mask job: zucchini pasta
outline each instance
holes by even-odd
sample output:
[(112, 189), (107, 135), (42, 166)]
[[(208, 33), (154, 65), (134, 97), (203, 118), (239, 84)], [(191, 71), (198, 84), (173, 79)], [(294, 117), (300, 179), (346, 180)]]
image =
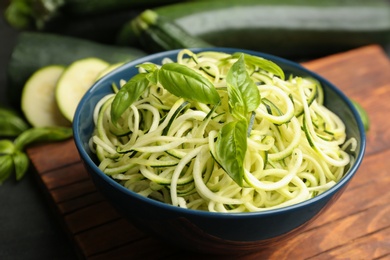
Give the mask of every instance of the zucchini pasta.
[(327, 190), (340, 180), (354, 160), (348, 150), (353, 151), (357, 145), (355, 139), (347, 139), (345, 125), (337, 115), (324, 106), (323, 90), (317, 80), (290, 75), (286, 77), (282, 69), (271, 61), (241, 53), (231, 54), (219, 52), (201, 52), (196, 54), (188, 50), (181, 50), (176, 61), (165, 58), (161, 64), (143, 64), (139, 66), (139, 74), (128, 81), (120, 81), (120, 88), (113, 84), (113, 93), (102, 98), (95, 107), (94, 116), (95, 129), (90, 141), (90, 148), (97, 156), (101, 170), (127, 188), (143, 196), (180, 207), (215, 212), (254, 212), (289, 206), (312, 198)]

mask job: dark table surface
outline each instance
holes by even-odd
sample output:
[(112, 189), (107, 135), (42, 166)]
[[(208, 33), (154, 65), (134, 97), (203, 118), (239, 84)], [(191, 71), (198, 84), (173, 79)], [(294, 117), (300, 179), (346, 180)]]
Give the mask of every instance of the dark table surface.
[[(44, 195), (37, 184), (33, 173), (30, 170), (21, 181), (17, 182), (11, 179), (0, 186), (0, 259), (5, 260), (10, 259), (14, 260), (19, 259), (77, 259), (77, 255), (65, 233), (56, 218), (56, 215), (51, 210)], [(2, 16), (0, 22), (0, 104), (7, 104), (5, 91), (6, 87), (5, 71), (10, 53), (16, 39), (17, 33), (6, 25)]]

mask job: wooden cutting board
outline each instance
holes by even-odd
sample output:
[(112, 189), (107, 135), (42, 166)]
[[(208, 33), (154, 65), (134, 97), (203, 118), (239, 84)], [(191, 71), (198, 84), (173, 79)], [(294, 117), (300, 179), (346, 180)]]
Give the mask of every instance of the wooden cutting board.
[[(331, 81), (351, 98), (359, 102), (368, 112), (371, 121), (365, 158), (361, 167), (343, 195), (335, 204), (293, 239), (277, 247), (246, 255), (234, 257), (236, 259), (367, 259), (390, 258), (390, 119), (390, 60), (379, 46), (373, 45), (304, 63), (306, 67), (318, 73)], [(172, 245), (168, 245), (143, 233), (127, 222), (111, 207), (97, 190), (84, 169), (72, 140), (62, 142), (36, 145), (28, 149), (28, 153), (36, 172), (43, 191), (47, 193), (50, 203), (56, 211), (67, 233), (83, 259), (159, 259), (163, 258), (186, 259), (190, 258), (219, 259), (215, 256), (199, 255), (181, 250)]]

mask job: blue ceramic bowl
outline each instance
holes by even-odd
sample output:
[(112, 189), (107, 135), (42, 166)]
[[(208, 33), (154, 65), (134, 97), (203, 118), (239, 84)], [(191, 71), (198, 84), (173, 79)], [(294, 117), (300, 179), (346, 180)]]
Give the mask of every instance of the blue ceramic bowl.
[(358, 169), (363, 159), (366, 141), (363, 125), (353, 105), (345, 95), (328, 81), (298, 64), (284, 59), (262, 53), (238, 49), (224, 48), (209, 48), (205, 49), (193, 49), (194, 52), (209, 50), (231, 53), (239, 51), (263, 57), (276, 63), (287, 73), (316, 78), (324, 87), (326, 106), (340, 116), (347, 126), (347, 136), (358, 139), (358, 147), (355, 155), (356, 161), (342, 179), (331, 189), (314, 198), (292, 206), (256, 213), (214, 213), (180, 208), (143, 197), (125, 188), (99, 170), (96, 164), (96, 159), (88, 147), (88, 141), (91, 136), (94, 126), (92, 119), (93, 110), (97, 102), (105, 95), (111, 92), (111, 84), (122, 79), (128, 79), (137, 72), (136, 65), (145, 62), (161, 63), (162, 58), (168, 57), (174, 60), (179, 50), (163, 52), (144, 57), (126, 64), (101, 79), (92, 86), (80, 102), (74, 118), (74, 139), (81, 158), (96, 186), (112, 205), (127, 219), (137, 227), (175, 245), (192, 250), (217, 254), (224, 254), (239, 253), (257, 250), (277, 242), (281, 243), (298, 232), (304, 226), (310, 222), (339, 197)]

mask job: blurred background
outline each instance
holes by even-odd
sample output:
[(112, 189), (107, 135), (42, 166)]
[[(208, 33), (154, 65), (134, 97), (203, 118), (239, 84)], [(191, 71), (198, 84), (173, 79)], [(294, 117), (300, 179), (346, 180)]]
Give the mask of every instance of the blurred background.
[[(74, 259), (78, 257), (77, 253), (62, 228), (56, 214), (52, 211), (47, 199), (35, 179), (33, 171), (31, 169), (22, 180), (18, 182), (11, 178), (0, 186), (0, 259)], [(73, 37), (82, 38), (105, 44), (115, 44), (120, 28), (147, 8), (155, 8), (159, 6), (172, 4), (179, 1), (163, 1), (159, 4), (155, 1), (150, 0), (150, 5), (122, 8), (107, 13), (102, 11), (97, 15), (73, 17), (63, 16), (56, 17), (53, 22), (45, 25), (44, 33), (56, 33)], [(282, 45), (272, 54), (280, 54), (298, 61), (311, 59), (350, 49), (357, 46), (371, 43), (380, 42), (386, 53), (390, 56), (390, 20), (389, 16), (384, 15), (384, 20), (374, 25), (374, 33), (370, 32), (369, 25), (366, 32), (360, 32), (361, 38), (356, 34), (341, 33), (332, 31), (331, 22), (327, 22), (328, 29), (327, 40), (331, 37), (336, 37), (327, 44), (319, 44), (319, 38), (324, 33), (312, 32), (304, 35), (307, 43), (313, 40), (309, 48), (302, 47), (296, 42), (291, 41), (290, 44), (297, 44), (295, 51), (284, 49)], [(34, 24), (27, 28), (16, 28), (8, 23), (4, 16), (4, 12), (10, 1), (1, 0), (0, 5), (1, 18), (0, 23), (0, 105), (10, 105), (7, 93), (8, 84), (7, 79), (7, 67), (14, 47), (19, 34), (25, 31), (38, 31)], [(218, 42), (215, 38), (205, 35), (206, 40), (214, 39), (212, 44), (221, 45), (228, 37), (220, 36)], [(268, 34), (270, 41), (268, 47), (275, 47), (277, 39), (272, 43), (273, 30), (264, 30), (264, 34)], [(149, 40), (147, 38), (134, 44), (134, 46), (141, 49), (147, 45), (141, 45)], [(159, 51), (155, 44), (152, 48), (145, 48), (145, 53)], [(250, 41), (238, 34), (236, 38), (242, 42)], [(377, 1), (365, 1), (373, 5)], [(181, 47), (173, 44), (170, 48)], [(195, 25), (200, 28), (206, 24)], [(317, 27), (321, 27), (324, 23), (319, 23)], [(305, 1), (291, 1), (298, 2), (305, 4)], [(344, 38), (345, 40), (335, 39), (338, 37)], [(283, 35), (291, 34), (290, 30)], [(350, 45), (353, 40), (356, 46)], [(191, 13), (197, 10), (187, 10)], [(30, 2), (28, 1), (13, 1), (17, 2)], [(351, 1), (339, 1), (344, 2), (351, 3)], [(326, 46), (332, 46), (327, 49)]]
[[(62, 229), (56, 215), (52, 212), (47, 200), (35, 179), (33, 173), (29, 171), (21, 181), (17, 182), (12, 178), (1, 185), (0, 186), (0, 259), (77, 259), (75, 251)], [(11, 51), (16, 39), (17, 32), (6, 25), (3, 16), (0, 20), (0, 103), (5, 104), (9, 103), (6, 97), (6, 77), (5, 72)]]

